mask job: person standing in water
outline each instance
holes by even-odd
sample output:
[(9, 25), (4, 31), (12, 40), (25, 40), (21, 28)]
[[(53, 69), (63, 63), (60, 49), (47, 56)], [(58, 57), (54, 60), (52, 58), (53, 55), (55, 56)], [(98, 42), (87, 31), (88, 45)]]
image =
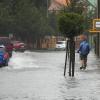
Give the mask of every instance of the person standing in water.
[(80, 54), (81, 65), (80, 69), (86, 69), (87, 65), (87, 58), (90, 51), (90, 47), (88, 41), (87, 40), (87, 36), (86, 35), (82, 35), (81, 40), (82, 38), (82, 43), (81, 41), (80, 46), (77, 52)]

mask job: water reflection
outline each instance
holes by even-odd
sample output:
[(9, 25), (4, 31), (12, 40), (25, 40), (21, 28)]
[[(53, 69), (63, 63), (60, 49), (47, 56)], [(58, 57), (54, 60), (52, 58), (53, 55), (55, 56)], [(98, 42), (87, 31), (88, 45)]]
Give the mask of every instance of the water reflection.
[(67, 89), (73, 88), (77, 88), (79, 83), (78, 84), (78, 80), (76, 78), (72, 77), (73, 78), (65, 78), (65, 82), (64, 86), (68, 88)]
[[(78, 99), (77, 98), (75, 95), (72, 94), (74, 93), (73, 90), (77, 88), (78, 86), (79, 88), (79, 82), (77, 78), (73, 77), (65, 77), (65, 82), (61, 84), (62, 88), (61, 91), (63, 99), (64, 100), (81, 100), (83, 100), (78, 98)], [(71, 91), (72, 91), (72, 92), (71, 93)]]

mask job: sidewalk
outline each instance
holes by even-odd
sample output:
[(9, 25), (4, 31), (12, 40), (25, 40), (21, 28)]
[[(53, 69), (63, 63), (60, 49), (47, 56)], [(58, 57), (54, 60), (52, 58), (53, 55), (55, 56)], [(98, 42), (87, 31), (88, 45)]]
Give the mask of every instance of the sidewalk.
[[(99, 58), (95, 55), (94, 51), (91, 51), (88, 56), (87, 61), (87, 69), (94, 69), (99, 67), (100, 63), (100, 58)], [(77, 52), (75, 56), (76, 58), (75, 62), (76, 60), (76, 66), (79, 66), (77, 67), (81, 66), (79, 55)]]

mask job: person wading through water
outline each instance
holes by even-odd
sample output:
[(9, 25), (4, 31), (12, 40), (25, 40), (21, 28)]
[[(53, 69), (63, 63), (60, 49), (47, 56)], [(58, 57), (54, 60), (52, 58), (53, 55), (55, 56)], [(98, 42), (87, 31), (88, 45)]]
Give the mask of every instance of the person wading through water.
[(82, 35), (81, 37), (82, 43), (81, 41), (80, 46), (77, 52), (80, 54), (81, 65), (80, 69), (86, 69), (87, 65), (87, 57), (90, 51), (90, 47), (88, 41), (87, 40), (87, 36), (86, 35)]

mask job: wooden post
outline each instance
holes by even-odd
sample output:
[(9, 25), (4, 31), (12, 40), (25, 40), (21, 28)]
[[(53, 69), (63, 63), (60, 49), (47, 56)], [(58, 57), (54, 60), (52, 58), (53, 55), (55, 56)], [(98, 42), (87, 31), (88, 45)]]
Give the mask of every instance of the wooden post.
[(64, 72), (64, 77), (66, 74), (66, 70), (67, 58), (67, 43), (66, 46), (66, 54), (65, 61)]
[(68, 41), (67, 39), (66, 48), (66, 56), (65, 60), (64, 73), (64, 77), (66, 73), (66, 71), (67, 60), (69, 57), (69, 76), (73, 76), (72, 77), (74, 76), (75, 62), (75, 44), (74, 37), (71, 37)]
[(65, 77), (66, 71), (67, 59), (68, 53), (68, 49), (69, 41), (67, 39), (66, 44), (66, 53), (65, 62), (64, 71), (64, 75)]
[(71, 37), (70, 40), (70, 57), (69, 70), (69, 76), (72, 76), (73, 78), (74, 74), (75, 64), (75, 44), (74, 37)]
[(72, 47), (73, 47), (72, 50), (72, 78), (74, 76), (75, 64), (75, 43), (74, 38), (72, 44), (73, 44)]

